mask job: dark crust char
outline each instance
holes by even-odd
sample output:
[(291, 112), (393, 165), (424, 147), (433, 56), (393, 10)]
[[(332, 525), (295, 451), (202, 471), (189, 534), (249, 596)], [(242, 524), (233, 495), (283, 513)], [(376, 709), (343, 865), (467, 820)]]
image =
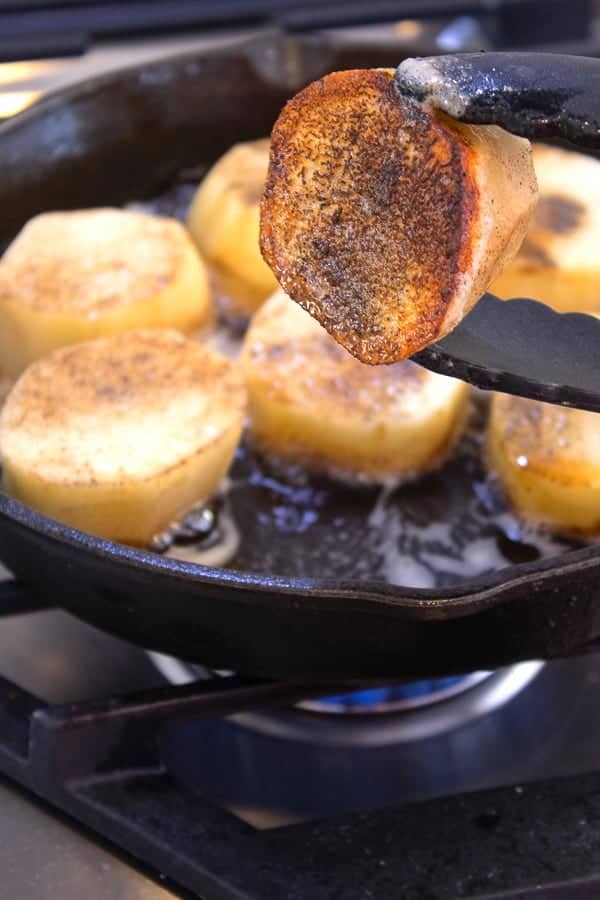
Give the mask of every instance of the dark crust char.
[(581, 204), (567, 196), (556, 194), (546, 194), (539, 197), (529, 232), (521, 246), (518, 261), (522, 269), (531, 270), (542, 268), (557, 268), (560, 262), (552, 252), (552, 239), (556, 236), (568, 235), (582, 226), (586, 216), (586, 210)]
[(437, 337), (460, 276), (470, 265), (469, 228), (478, 193), (470, 173), (471, 159), (467, 142), (417, 103), (398, 96), (393, 90), (392, 73), (386, 70), (360, 70), (330, 74), (304, 90), (285, 106), (273, 130), (269, 171), (261, 208), (261, 251), (287, 293), (313, 315), (347, 349), (365, 363), (392, 363), (413, 353)]
[(533, 224), (543, 229), (558, 234), (567, 234), (577, 229), (582, 223), (585, 218), (586, 211), (583, 205), (570, 197), (557, 194), (540, 195), (534, 215)]

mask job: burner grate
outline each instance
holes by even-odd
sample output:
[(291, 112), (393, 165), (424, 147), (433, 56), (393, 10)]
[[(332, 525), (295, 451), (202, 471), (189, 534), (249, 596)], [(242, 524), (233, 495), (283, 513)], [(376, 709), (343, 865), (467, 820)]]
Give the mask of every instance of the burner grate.
[[(526, 885), (547, 885), (535, 900), (600, 896), (600, 773), (453, 797), (396, 809), (350, 815), (260, 832), (218, 807), (185, 790), (167, 772), (160, 751), (160, 728), (178, 718), (216, 717), (276, 705), (286, 706), (304, 697), (331, 694), (331, 686), (251, 681), (232, 677), (51, 708), (12, 683), (0, 679), (0, 771), (151, 867), (206, 900), (337, 900), (468, 897), (533, 898), (531, 893), (515, 893)], [(10, 614), (10, 589), (0, 590)]]

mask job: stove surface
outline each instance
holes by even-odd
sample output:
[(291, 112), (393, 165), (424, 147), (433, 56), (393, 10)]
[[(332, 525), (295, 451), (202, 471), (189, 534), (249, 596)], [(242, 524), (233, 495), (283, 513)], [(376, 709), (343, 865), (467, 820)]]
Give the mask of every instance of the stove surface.
[[(201, 869), (210, 862), (210, 891), (193, 894), (208, 899), (282, 900), (315, 898), (480, 897), (517, 885), (591, 874), (600, 841), (599, 776), (559, 784), (559, 799), (536, 781), (600, 769), (600, 722), (596, 715), (600, 673), (600, 653), (520, 670), (517, 688), (490, 704), (490, 689), (516, 677), (509, 672), (486, 679), (436, 705), (390, 716), (326, 716), (288, 707), (241, 713), (233, 717), (175, 715), (140, 721), (137, 735), (128, 718), (111, 726), (107, 697), (165, 688), (165, 679), (147, 653), (88, 627), (62, 611), (47, 610), (0, 618), (0, 675), (52, 705), (69, 703), (69, 717), (104, 710), (97, 727), (69, 735), (70, 725), (49, 768), (64, 766), (74, 797), (131, 823), (140, 831), (156, 830), (153, 841), (174, 847)], [(85, 895), (96, 900), (118, 897), (155, 900), (182, 895), (160, 883), (160, 872), (142, 873), (137, 864), (4, 780), (0, 784), (0, 859), (7, 896), (69, 900)], [(190, 669), (172, 661), (168, 679), (183, 681)], [(501, 785), (512, 785), (509, 791), (487, 794), (470, 793)], [(438, 847), (443, 834), (446, 846), (439, 857), (429, 845), (428, 833)], [(433, 734), (418, 716), (442, 723)], [(363, 883), (347, 883), (349, 865)], [(398, 854), (398, 840), (410, 853), (407, 859)], [(188, 872), (181, 883), (198, 884)], [(0, 717), (0, 743), (7, 735)], [(298, 872), (298, 859), (311, 871)], [(228, 890), (214, 889), (227, 878)], [(355, 857), (357, 840), (364, 858)], [(565, 828), (572, 844), (565, 848)]]
[[(537, 668), (506, 703), (488, 704), (485, 685), (478, 685), (457, 704), (369, 722), (336, 721), (289, 709), (245, 713), (229, 718), (171, 718), (136, 736), (151, 760), (128, 781), (124, 778), (79, 780), (76, 793), (94, 808), (132, 819), (131, 835), (156, 824), (153, 840), (164, 856), (174, 846), (187, 861), (181, 882), (198, 883), (198, 870), (212, 854), (213, 878), (203, 900), (283, 900), (482, 897), (497, 893), (516, 898), (515, 887), (591, 876), (600, 851), (600, 776), (591, 775), (553, 791), (531, 785), (543, 779), (600, 771), (600, 719), (597, 714), (600, 685), (600, 654), (593, 653)], [(33, 900), (160, 900), (188, 895), (161, 881), (159, 862), (152, 871), (4, 778), (0, 782), (0, 896)], [(0, 675), (50, 705), (76, 704), (165, 687), (167, 681), (184, 681), (190, 670), (177, 665), (167, 680), (146, 653), (85, 625), (62, 611), (47, 610), (0, 618)], [(107, 69), (172, 52), (236, 39), (239, 33), (100, 47), (80, 59), (0, 64), (0, 117), (15, 111), (48, 90)], [(129, 758), (115, 759), (97, 736), (86, 733), (79, 750), (122, 772)], [(559, 895), (587, 900), (600, 896), (600, 887), (583, 884)], [(472, 792), (511, 784), (510, 791), (471, 797)], [(534, 893), (537, 900), (555, 900), (556, 887)], [(125, 724), (114, 747), (129, 744)], [(308, 866), (305, 878), (297, 871), (298, 859)], [(142, 858), (133, 836), (130, 851)], [(464, 711), (444, 721), (448, 709)], [(429, 855), (418, 851), (433, 841)], [(77, 750), (77, 737), (66, 749)]]
[[(180, 896), (144, 874), (127, 859), (68, 819), (3, 778), (0, 782), (0, 870), (2, 874), (0, 897), (34, 900), (81, 900), (83, 896), (94, 900), (160, 900)], [(29, 615), (16, 615), (8, 619), (0, 619), (0, 674), (48, 702), (55, 704), (157, 686), (164, 681), (143, 652), (97, 631), (60, 611), (44, 611)]]
[(22, 898), (28, 900), (78, 900), (85, 897), (95, 900), (167, 900), (181, 895), (165, 888), (132, 867), (130, 863), (116, 855), (113, 848), (105, 847), (53, 811), (34, 801), (9, 783), (2, 780), (0, 784), (0, 865), (2, 869), (2, 886), (0, 894), (3, 898)]

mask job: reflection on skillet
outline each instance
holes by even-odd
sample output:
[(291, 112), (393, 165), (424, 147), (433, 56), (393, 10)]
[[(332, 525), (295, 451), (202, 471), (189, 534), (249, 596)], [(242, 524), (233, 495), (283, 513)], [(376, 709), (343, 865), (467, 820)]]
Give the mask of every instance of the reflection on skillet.
[[(295, 577), (342, 577), (346, 580), (382, 580), (395, 584), (425, 588), (455, 585), (464, 579), (512, 565), (562, 553), (581, 545), (578, 541), (552, 535), (516, 520), (490, 479), (481, 460), (483, 432), (487, 410), (486, 398), (476, 397), (470, 426), (449, 462), (438, 471), (397, 488), (349, 487), (298, 469), (268, 462), (243, 443), (238, 452), (222, 497), (213, 502), (202, 521), (195, 512), (188, 524), (185, 519), (170, 549), (164, 544), (159, 548), (170, 555), (209, 565), (221, 565), (238, 570)], [(181, 183), (148, 204), (135, 204), (151, 211), (183, 219), (197, 184)], [(223, 326), (213, 339), (214, 348), (235, 354), (237, 341), (231, 329)]]

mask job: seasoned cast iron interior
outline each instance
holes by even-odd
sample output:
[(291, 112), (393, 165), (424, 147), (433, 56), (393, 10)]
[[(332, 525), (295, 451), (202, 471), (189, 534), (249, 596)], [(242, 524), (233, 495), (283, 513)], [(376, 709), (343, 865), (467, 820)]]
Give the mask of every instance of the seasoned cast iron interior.
[[(486, 395), (473, 392), (470, 426), (449, 461), (437, 471), (398, 487), (373, 487), (346, 484), (293, 467), (284, 466), (255, 453), (246, 441), (237, 453), (223, 500), (214, 503), (216, 528), (196, 544), (192, 535), (183, 535), (171, 552), (175, 555), (187, 546), (182, 557), (202, 562), (204, 545), (213, 553), (220, 534), (233, 526), (237, 533), (237, 550), (223, 562), (226, 567), (244, 572), (302, 578), (332, 577), (367, 582), (379, 581), (418, 588), (448, 587), (475, 576), (520, 563), (532, 562), (582, 546), (574, 539), (560, 538), (521, 523), (510, 512), (499, 490), (485, 472), (483, 439), (488, 405)], [(147, 211), (172, 216), (184, 221), (197, 183), (184, 173), (181, 179), (155, 199), (139, 205)], [(219, 328), (226, 338), (235, 341), (240, 332), (224, 321)]]

